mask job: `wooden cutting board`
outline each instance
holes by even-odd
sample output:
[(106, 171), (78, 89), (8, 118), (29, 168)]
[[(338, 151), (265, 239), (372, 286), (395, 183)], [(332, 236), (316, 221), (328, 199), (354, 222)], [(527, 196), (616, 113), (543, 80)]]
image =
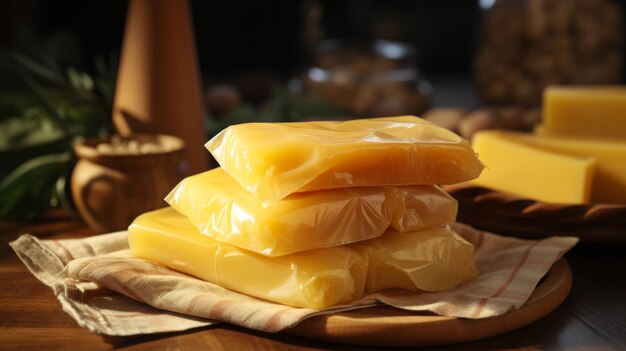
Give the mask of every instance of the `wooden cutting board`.
[(285, 332), (294, 335), (315, 339), (340, 343), (371, 346), (431, 346), (466, 342), (499, 335), (525, 326), (543, 317), (552, 311), (564, 301), (572, 287), (572, 277), (570, 267), (564, 258), (556, 263), (534, 291), (527, 302), (522, 308), (496, 317), (481, 319), (462, 319), (407, 311), (383, 306), (319, 316), (308, 319)]

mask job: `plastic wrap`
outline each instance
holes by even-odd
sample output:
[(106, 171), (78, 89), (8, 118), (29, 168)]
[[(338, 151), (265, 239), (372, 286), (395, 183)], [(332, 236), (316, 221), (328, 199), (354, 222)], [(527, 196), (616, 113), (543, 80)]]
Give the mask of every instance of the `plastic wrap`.
[(279, 201), (264, 206), (220, 168), (189, 177), (180, 182), (166, 198), (167, 202), (179, 212), (188, 217), (200, 232), (217, 240), (268, 256), (279, 256), (296, 252), (351, 243), (380, 236), (389, 227), (402, 232), (453, 223), (457, 212), (457, 202), (439, 187), (430, 185), (399, 187), (357, 187), (293, 194)]
[(166, 208), (141, 215), (129, 227), (129, 241), (131, 252), (136, 256), (160, 263), (173, 269), (187, 273), (229, 289), (260, 298), (292, 306), (316, 308), (322, 308), (357, 299), (362, 296), (367, 272), (366, 261), (355, 251), (343, 246), (310, 251), (302, 253), (272, 258), (261, 255), (226, 244), (219, 243), (210, 237), (200, 234), (192, 224), (182, 215), (170, 208)]
[(226, 288), (260, 298), (292, 306), (322, 308), (353, 301), (363, 296), (366, 290), (372, 292), (388, 288), (419, 289), (435, 291), (452, 288), (476, 276), (476, 271), (472, 257), (473, 247), (449, 229), (443, 228), (428, 229), (405, 234), (389, 231), (378, 238), (344, 246), (319, 249), (277, 257), (268, 257), (219, 242), (199, 233), (187, 218), (170, 208), (147, 213), (137, 218), (129, 228), (129, 241), (131, 252), (135, 255), (198, 277)]
[(377, 118), (339, 122), (334, 121), (281, 123), (252, 123), (230, 126), (218, 134), (205, 145), (225, 171), (262, 202), (269, 203), (280, 199), (292, 193), (345, 187), (360, 186), (435, 184), (451, 184), (476, 178), (483, 168), (467, 141), (448, 130), (414, 116)]
[(428, 291), (442, 291), (450, 289), (473, 279), (479, 275), (474, 263), (474, 246), (455, 233), (450, 227), (429, 228), (415, 232), (403, 233), (388, 231), (381, 237), (349, 245), (368, 261), (368, 275), (366, 283), (366, 292), (374, 292), (392, 288), (399, 288), (415, 291), (419, 290)]

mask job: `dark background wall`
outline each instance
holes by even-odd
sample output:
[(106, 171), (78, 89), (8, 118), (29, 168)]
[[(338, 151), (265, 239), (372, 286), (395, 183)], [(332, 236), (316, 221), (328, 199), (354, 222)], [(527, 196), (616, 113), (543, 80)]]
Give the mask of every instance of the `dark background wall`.
[[(342, 0), (310, 1), (270, 0), (266, 1), (191, 1), (200, 62), (205, 76), (227, 74), (238, 70), (269, 69), (285, 76), (293, 73), (304, 63), (306, 50), (302, 41), (305, 13), (312, 4), (323, 7), (323, 14), (320, 20), (323, 38), (364, 38), (380, 34), (416, 44), (420, 52), (420, 63), (427, 72), (451, 72), (465, 74), (469, 72), (476, 26), (480, 13), (477, 1), (458, 0), (424, 1), (390, 0), (366, 0), (352, 1)], [(127, 1), (119, 0), (58, 0), (54, 1), (34, 0), (3, 0), (0, 6), (0, 48), (25, 50), (33, 53), (50, 52), (67, 60), (86, 61), (95, 55), (119, 51), (123, 33)], [(73, 39), (79, 51), (70, 50)]]
[[(298, 74), (307, 63), (307, 54), (310, 50), (311, 17), (319, 17), (313, 31), (317, 38), (361, 38), (380, 37), (399, 40), (413, 44), (419, 50), (418, 63), (424, 75), (434, 86), (433, 106), (448, 105), (472, 106), (480, 104), (473, 81), (472, 62), (477, 45), (478, 32), (483, 12), (479, 4), (496, 1), (484, 0), (281, 0), (247, 1), (238, 0), (220, 1), (190, 0), (194, 23), (199, 58), (205, 87), (225, 81), (231, 82), (256, 76), (261, 81), (280, 79), (284, 81)], [(35, 57), (49, 54), (60, 62), (85, 67), (88, 71), (96, 55), (103, 55), (114, 63), (121, 47), (128, 0), (1, 0), (0, 5), (0, 90), (13, 90), (20, 80), (11, 69), (7, 53), (13, 50), (25, 51)], [(626, 0), (612, 0), (624, 9)], [(523, 3), (525, 0), (508, 0), (512, 3)]]

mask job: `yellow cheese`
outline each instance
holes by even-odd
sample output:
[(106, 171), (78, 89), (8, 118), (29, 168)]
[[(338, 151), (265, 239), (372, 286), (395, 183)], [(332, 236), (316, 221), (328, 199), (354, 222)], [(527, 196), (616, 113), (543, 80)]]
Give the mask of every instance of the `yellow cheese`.
[(509, 193), (546, 202), (563, 203), (585, 203), (589, 200), (593, 175), (594, 163), (593, 159), (565, 155), (547, 150), (525, 142), (518, 138), (514, 138), (514, 133), (494, 131), (482, 131), (473, 136), (473, 146), (486, 168), (477, 180), (471, 181), (476, 184)]
[(389, 231), (381, 237), (349, 245), (368, 260), (368, 274), (366, 285), (366, 292), (374, 292), (392, 288), (400, 288), (410, 290), (439, 291), (448, 290), (473, 279), (478, 276), (478, 271), (475, 266), (473, 257), (474, 247), (448, 227), (426, 228), (418, 232), (404, 233)]
[(626, 139), (626, 86), (582, 86), (574, 87), (556, 86), (547, 88), (544, 93), (543, 112), (543, 122), (537, 132), (543, 135), (591, 137), (596, 138), (617, 138)]
[(260, 298), (293, 306), (321, 308), (357, 299), (362, 297), (367, 270), (365, 260), (354, 251), (345, 247), (337, 247), (315, 250), (298, 254), (272, 258), (253, 253), (228, 244), (221, 244), (208, 236), (200, 234), (192, 224), (182, 215), (170, 208), (166, 208), (141, 215), (128, 227), (130, 251), (135, 255), (198, 277), (226, 288)]
[(216, 241), (200, 232), (182, 215), (170, 207), (141, 215), (129, 226), (129, 245), (133, 254), (214, 283), (226, 288), (260, 298), (288, 305), (315, 308), (322, 308), (355, 300), (363, 296), (367, 278), (368, 291), (391, 288), (438, 290), (451, 288), (474, 277), (476, 273), (472, 255), (473, 247), (447, 228), (430, 229), (404, 234), (389, 232), (378, 238), (348, 245), (307, 251), (278, 257), (268, 257)]
[(431, 185), (399, 187), (357, 187), (293, 194), (279, 201), (273, 202), (265, 207), (221, 169), (217, 168), (185, 179), (176, 186), (166, 198), (167, 202), (179, 212), (187, 216), (199, 231), (221, 242), (227, 243), (268, 256), (278, 256), (296, 252), (351, 243), (380, 236), (389, 227), (403, 232), (452, 223), (456, 219), (457, 202), (440, 188)]
[[(596, 163), (591, 188), (591, 202), (600, 203), (607, 203), (626, 204), (626, 141), (591, 140), (593, 139), (536, 136), (519, 133), (505, 133), (506, 137), (515, 142), (523, 143), (530, 147), (539, 148), (548, 152), (558, 153), (567, 157), (591, 158)], [(576, 177), (563, 171), (560, 175), (564, 183)]]
[(276, 201), (292, 193), (345, 187), (362, 186), (434, 184), (450, 184), (476, 178), (483, 168), (468, 142), (452, 132), (416, 117), (405, 117), (378, 118), (338, 122), (252, 123), (229, 126), (205, 145), (225, 171), (256, 197), (264, 203)]

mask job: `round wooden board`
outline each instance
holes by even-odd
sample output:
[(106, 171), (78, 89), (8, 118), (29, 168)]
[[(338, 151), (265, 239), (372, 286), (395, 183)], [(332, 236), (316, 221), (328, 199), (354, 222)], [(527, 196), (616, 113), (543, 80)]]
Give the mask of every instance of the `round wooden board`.
[(523, 307), (500, 316), (482, 319), (463, 319), (413, 312), (382, 306), (319, 316), (307, 319), (285, 332), (289, 334), (315, 339), (340, 343), (370, 346), (401, 347), (405, 346), (428, 346), (450, 344), (472, 341), (503, 334), (525, 326), (543, 317), (552, 311), (564, 301), (572, 287), (572, 277), (570, 268), (564, 258), (554, 264), (554, 265)]

